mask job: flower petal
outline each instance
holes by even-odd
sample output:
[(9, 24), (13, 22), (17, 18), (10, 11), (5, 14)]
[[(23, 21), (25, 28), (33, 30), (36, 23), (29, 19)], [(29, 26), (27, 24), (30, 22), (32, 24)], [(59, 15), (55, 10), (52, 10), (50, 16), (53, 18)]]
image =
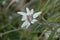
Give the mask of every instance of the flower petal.
[(34, 14), (33, 17), (33, 18), (37, 18), (41, 13), (42, 12), (38, 12)]
[(26, 8), (27, 13), (29, 16), (30, 12), (29, 8)]
[(33, 24), (37, 21), (39, 20), (34, 19), (30, 22)]
[(28, 18), (27, 17), (25, 14), (24, 17), (23, 15), (21, 20), (24, 21)]
[(30, 25), (30, 23), (28, 21), (27, 23), (26, 30)]
[(51, 33), (51, 31), (47, 31), (45, 34), (45, 40), (49, 39), (48, 38)]
[(26, 13), (22, 12), (16, 12), (21, 15), (26, 15)]
[(57, 32), (60, 32), (60, 28), (59, 29), (58, 27)]
[(33, 8), (32, 10), (31, 8), (31, 14), (35, 13), (34, 12)]
[(28, 28), (30, 25), (31, 24), (27, 21), (26, 21), (22, 24), (21, 28)]
[(22, 25), (21, 28), (23, 28), (27, 26), (26, 20)]

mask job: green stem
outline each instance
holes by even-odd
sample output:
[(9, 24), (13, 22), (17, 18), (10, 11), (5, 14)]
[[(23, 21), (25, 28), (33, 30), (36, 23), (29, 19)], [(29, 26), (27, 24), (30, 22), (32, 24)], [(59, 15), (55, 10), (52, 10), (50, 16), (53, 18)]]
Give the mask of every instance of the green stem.
[(8, 31), (4, 33), (2, 33), (2, 36), (10, 33), (13, 32), (21, 30), (20, 28), (16, 29), (13, 30), (9, 31)]

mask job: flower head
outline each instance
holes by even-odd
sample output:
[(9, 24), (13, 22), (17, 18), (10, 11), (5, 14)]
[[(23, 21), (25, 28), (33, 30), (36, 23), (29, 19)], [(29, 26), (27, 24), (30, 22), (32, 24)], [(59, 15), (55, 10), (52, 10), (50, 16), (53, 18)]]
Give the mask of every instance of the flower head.
[(37, 20), (35, 19), (42, 13), (40, 12), (34, 13), (34, 10), (33, 9), (29, 10), (30, 9), (26, 8), (27, 13), (23, 12), (18, 12), (18, 14), (22, 15), (22, 19), (20, 20), (25, 21), (22, 25), (21, 27), (23, 28), (24, 27), (28, 28), (32, 22), (33, 25)]

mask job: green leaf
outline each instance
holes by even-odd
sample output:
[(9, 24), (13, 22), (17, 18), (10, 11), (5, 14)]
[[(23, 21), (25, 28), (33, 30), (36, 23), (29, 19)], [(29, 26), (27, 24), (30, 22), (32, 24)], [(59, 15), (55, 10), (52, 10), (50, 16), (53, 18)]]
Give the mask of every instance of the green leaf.
[(20, 35), (19, 31), (14, 31), (16, 32), (12, 32), (8, 34), (4, 35), (3, 36), (3, 40), (9, 40), (7, 39), (14, 40), (19, 40), (20, 39)]
[(60, 15), (56, 20), (56, 22), (60, 23)]
[(0, 0), (0, 6), (2, 4), (2, 0)]
[(49, 22), (56, 22), (57, 19), (60, 15), (60, 13), (57, 13), (53, 15), (46, 20)]
[(47, 29), (48, 28), (48, 24), (40, 24), (34, 23), (36, 24), (32, 25), (32, 29), (31, 27), (32, 31), (34, 31), (34, 33), (40, 33)]
[(19, 31), (16, 31), (9, 34), (9, 36), (10, 40), (19, 40), (20, 39), (20, 35)]
[(53, 38), (58, 28), (59, 27), (55, 27), (55, 28), (50, 35), (48, 39), (49, 40), (53, 40)]

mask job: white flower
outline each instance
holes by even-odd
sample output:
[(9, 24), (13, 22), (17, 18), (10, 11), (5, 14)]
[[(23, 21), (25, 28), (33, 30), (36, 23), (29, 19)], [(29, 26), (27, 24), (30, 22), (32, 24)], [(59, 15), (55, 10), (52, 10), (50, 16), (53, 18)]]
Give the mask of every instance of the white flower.
[(2, 5), (5, 5), (6, 3), (6, 1), (4, 1), (3, 0)]
[[(17, 12), (19, 14), (22, 15), (22, 21), (26, 21), (22, 24), (22, 26), (21, 26), (22, 28), (25, 27), (28, 28), (32, 22), (33, 25), (37, 20), (36, 19), (41, 14), (41, 12), (34, 13), (34, 10), (33, 9), (29, 10), (28, 8), (26, 8), (27, 13), (24, 12)], [(33, 14), (34, 13), (34, 14)]]
[(58, 27), (57, 32), (60, 32), (60, 28), (59, 29)]
[(51, 33), (51, 31), (47, 31), (45, 34), (45, 40), (49, 39), (48, 38)]

